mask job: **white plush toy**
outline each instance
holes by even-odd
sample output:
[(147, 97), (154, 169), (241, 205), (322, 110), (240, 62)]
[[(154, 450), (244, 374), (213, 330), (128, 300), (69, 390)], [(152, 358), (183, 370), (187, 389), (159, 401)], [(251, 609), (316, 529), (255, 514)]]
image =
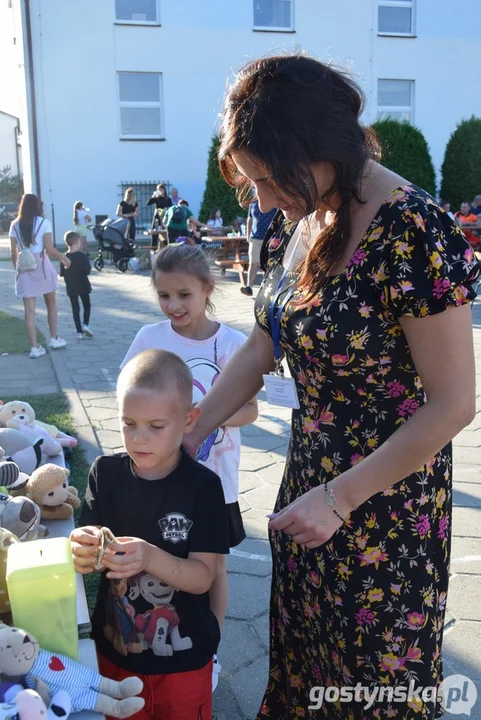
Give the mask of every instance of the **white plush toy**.
[[(74, 448), (77, 444), (77, 439), (62, 432), (56, 426), (47, 424), (36, 420), (35, 412), (30, 404), (20, 400), (8, 402), (0, 407), (0, 425), (24, 431), (26, 426), (29, 430), (36, 429), (36, 438), (43, 437), (46, 444), (50, 440), (52, 440), (62, 447)], [(59, 454), (48, 451), (44, 445), (41, 450), (48, 455)]]
[(59, 720), (57, 719), (66, 720), (70, 714), (71, 706), (70, 700), (66, 692), (60, 691), (53, 696), (50, 706), (48, 710), (39, 694), (33, 690), (28, 689), (26, 690), (18, 685), (14, 685), (11, 689), (5, 699), (5, 702), (0, 703), (0, 720)]
[(79, 712), (83, 710), (95, 711), (116, 718), (127, 718), (140, 711), (145, 703), (143, 698), (137, 697), (144, 687), (142, 681), (136, 677), (129, 677), (119, 682), (105, 678), (95, 671), (63, 655), (41, 649), (33, 635), (21, 629), (0, 624), (0, 673), (5, 677), (23, 676), (28, 687), (36, 690), (43, 696), (47, 687), (52, 698), (59, 691), (65, 691), (70, 698), (72, 712)]
[(62, 446), (45, 430), (38, 425), (35, 421), (35, 413), (29, 404), (18, 401), (11, 401), (0, 407), (0, 424), (4, 427), (19, 430), (33, 439), (43, 438), (42, 452), (49, 456), (55, 456), (62, 453)]

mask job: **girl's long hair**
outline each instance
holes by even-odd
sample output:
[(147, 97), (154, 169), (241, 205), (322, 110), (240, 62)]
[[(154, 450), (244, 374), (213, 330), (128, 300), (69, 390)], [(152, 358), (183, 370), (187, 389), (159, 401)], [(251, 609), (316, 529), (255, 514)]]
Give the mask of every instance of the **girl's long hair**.
[(41, 203), (35, 194), (24, 194), (21, 200), (18, 211), (17, 220), (23, 244), (28, 247), (32, 245), (33, 239), (33, 231), (35, 218), (42, 215)]
[[(305, 55), (294, 54), (259, 59), (245, 66), (237, 75), (227, 94), (223, 111), (218, 158), (220, 169), (225, 180), (236, 189), (239, 200), (245, 208), (252, 199), (252, 183), (238, 172), (232, 156), (237, 151), (243, 151), (266, 168), (273, 191), (286, 195), (302, 207), (306, 216), (313, 213), (325, 202), (329, 207), (334, 195), (337, 199), (334, 222), (320, 231), (300, 267), (299, 288), (304, 299), (309, 300), (318, 294), (332, 268), (344, 253), (351, 231), (351, 205), (353, 200), (359, 201), (359, 183), (367, 160), (380, 158), (379, 144), (371, 131), (361, 126), (360, 120), (364, 98), (360, 88), (344, 72)], [(320, 163), (327, 163), (333, 169), (333, 181), (320, 198), (312, 167)]]
[(211, 210), (208, 220), (215, 220), (217, 211), (221, 209), (216, 207)]
[(82, 209), (83, 205), (84, 204), (80, 201), (76, 201), (74, 204), (73, 209), (73, 222), (74, 226), (78, 225), (78, 210)]
[[(136, 201), (136, 198), (135, 193), (132, 187), (130, 187), (125, 190), (124, 198), (124, 202), (127, 202), (132, 205), (135, 205)], [(128, 199), (130, 196), (131, 200), (129, 201)]]
[[(207, 288), (215, 288), (215, 280), (208, 261), (203, 251), (200, 247), (193, 246), (186, 244), (170, 244), (158, 252), (154, 257), (151, 276), (152, 284), (155, 287), (156, 272), (173, 273), (177, 272), (195, 277)], [(206, 308), (209, 313), (213, 313), (214, 306), (209, 296), (206, 302)]]

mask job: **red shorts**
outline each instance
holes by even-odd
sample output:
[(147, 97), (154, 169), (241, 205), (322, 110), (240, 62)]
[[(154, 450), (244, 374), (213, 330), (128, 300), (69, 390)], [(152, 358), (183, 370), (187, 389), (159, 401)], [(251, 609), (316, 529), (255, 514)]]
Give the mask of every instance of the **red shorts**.
[[(110, 679), (118, 681), (136, 675), (143, 681), (144, 687), (141, 696), (146, 700), (143, 710), (130, 717), (134, 720), (212, 720), (212, 672), (213, 664), (212, 660), (205, 666), (199, 670), (160, 675), (145, 675), (132, 673), (117, 666), (99, 654), (98, 657), (100, 674)], [(107, 717), (107, 720), (115, 719)]]

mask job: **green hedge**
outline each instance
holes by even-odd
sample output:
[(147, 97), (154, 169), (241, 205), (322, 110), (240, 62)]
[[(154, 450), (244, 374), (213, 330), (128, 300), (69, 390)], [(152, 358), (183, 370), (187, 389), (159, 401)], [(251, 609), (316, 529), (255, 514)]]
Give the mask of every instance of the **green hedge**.
[(218, 167), (217, 156), (220, 141), (218, 136), (214, 136), (211, 145), (209, 152), (206, 185), (199, 215), (199, 219), (206, 223), (213, 208), (220, 208), (223, 220), (225, 224), (231, 224), (237, 217), (241, 217), (247, 215), (239, 204), (236, 197), (235, 190), (228, 185), (224, 180)]
[(382, 146), (382, 155), (381, 164), (412, 182), (433, 195), (436, 189), (435, 172), (428, 145), (421, 131), (408, 123), (390, 119), (374, 122), (372, 126)]
[(451, 136), (446, 147), (445, 154), (441, 170), (442, 180), (440, 193), (443, 200), (450, 202), (454, 210), (459, 209), (461, 202), (466, 201), (471, 202), (476, 195), (481, 194), (481, 118), (473, 116), (469, 119), (461, 121), (457, 126)]

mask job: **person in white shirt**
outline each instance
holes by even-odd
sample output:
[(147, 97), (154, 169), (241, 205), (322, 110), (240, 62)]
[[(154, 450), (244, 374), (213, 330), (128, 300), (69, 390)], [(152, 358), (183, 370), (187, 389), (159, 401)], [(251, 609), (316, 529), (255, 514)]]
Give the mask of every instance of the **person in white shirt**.
[[(157, 293), (161, 310), (166, 315), (167, 320), (144, 326), (138, 332), (122, 363), (122, 369), (130, 359), (142, 351), (151, 349), (168, 350), (180, 356), (191, 369), (194, 379), (194, 403), (199, 402), (213, 385), (228, 362), (247, 339), (242, 333), (212, 319), (209, 315), (213, 308), (210, 298), (215, 285), (208, 262), (202, 250), (197, 247), (183, 244), (167, 246), (154, 256), (152, 272), (152, 282)], [(241, 445), (240, 427), (254, 422), (258, 415), (257, 400), (253, 398), (221, 427), (214, 431), (205, 441), (199, 451), (196, 460), (204, 464), (221, 478), (229, 520), (229, 547), (235, 547), (243, 541), (245, 534), (238, 502), (238, 475)], [(221, 628), (224, 620), (227, 604), (227, 576), (224, 556), (220, 556), (218, 572), (210, 593), (211, 607)]]
[(81, 201), (75, 201), (73, 208), (73, 222), (74, 230), (80, 237), (80, 251), (88, 254), (87, 243), (88, 230), (87, 223), (91, 223), (91, 217)]

